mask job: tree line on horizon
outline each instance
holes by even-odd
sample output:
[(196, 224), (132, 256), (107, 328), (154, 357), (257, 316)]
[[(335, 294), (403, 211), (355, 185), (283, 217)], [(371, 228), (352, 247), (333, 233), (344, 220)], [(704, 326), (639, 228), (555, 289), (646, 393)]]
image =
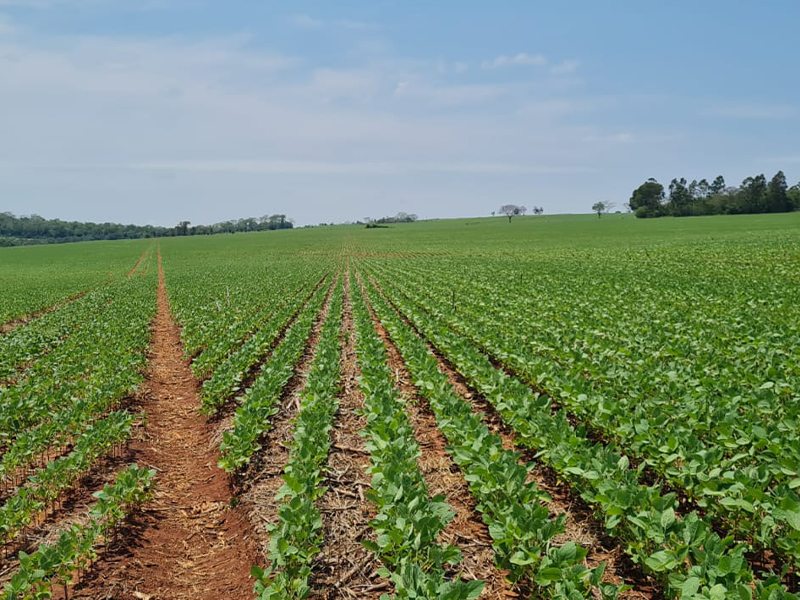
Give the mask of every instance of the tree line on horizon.
[(727, 186), (724, 178), (721, 174), (710, 182), (706, 179), (694, 180), (689, 184), (685, 178), (676, 178), (671, 181), (667, 190), (656, 179), (651, 178), (633, 191), (628, 206), (637, 218), (652, 218), (666, 216), (692, 216), (734, 214), (778, 213), (800, 210), (800, 183), (789, 188), (785, 174), (779, 170), (769, 182), (763, 174), (745, 178), (739, 186)]
[(13, 246), (90, 241), (202, 235), (272, 230), (293, 228), (293, 222), (283, 214), (267, 215), (226, 221), (208, 225), (193, 225), (188, 221), (182, 221), (173, 227), (142, 225), (64, 221), (57, 219), (46, 219), (38, 215), (16, 216), (9, 212), (2, 212), (0, 216), (0, 246)]

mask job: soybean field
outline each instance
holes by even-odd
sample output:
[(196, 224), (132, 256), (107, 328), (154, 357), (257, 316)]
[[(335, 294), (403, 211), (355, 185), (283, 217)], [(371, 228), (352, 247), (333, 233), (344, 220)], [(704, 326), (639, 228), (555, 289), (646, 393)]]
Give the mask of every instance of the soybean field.
[(645, 220), (610, 214), (426, 221), (373, 229), (344, 225), (230, 235), (0, 248), (0, 578), (3, 600), (54, 598), (141, 600), (172, 599), (589, 599), (796, 600), (800, 583), (800, 214)]

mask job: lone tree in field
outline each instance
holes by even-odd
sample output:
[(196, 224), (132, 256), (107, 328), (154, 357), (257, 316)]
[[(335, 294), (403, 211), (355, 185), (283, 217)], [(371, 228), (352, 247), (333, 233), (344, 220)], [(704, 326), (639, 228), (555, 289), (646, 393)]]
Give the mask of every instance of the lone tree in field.
[(513, 216), (524, 215), (527, 210), (526, 206), (520, 206), (512, 204), (506, 204), (501, 206), (499, 210), (500, 213), (508, 217), (509, 223), (510, 223)]
[(614, 206), (614, 203), (608, 202), (596, 202), (592, 207), (593, 212), (597, 212), (598, 218), (601, 218), (603, 214), (608, 212), (612, 210)]

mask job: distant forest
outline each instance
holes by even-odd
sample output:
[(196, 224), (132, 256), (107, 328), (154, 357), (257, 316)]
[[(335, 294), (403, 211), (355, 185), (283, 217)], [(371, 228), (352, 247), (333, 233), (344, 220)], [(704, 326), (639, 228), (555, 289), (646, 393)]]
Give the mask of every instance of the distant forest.
[(0, 246), (13, 246), (103, 240), (132, 239), (162, 237), (203, 235), (285, 229), (293, 228), (293, 222), (282, 214), (270, 215), (257, 218), (253, 217), (216, 223), (211, 225), (193, 225), (188, 221), (183, 221), (172, 227), (125, 225), (114, 223), (69, 222), (56, 219), (46, 219), (38, 215), (22, 216), (18, 217), (9, 212), (0, 213)]
[(628, 205), (637, 217), (644, 218), (667, 216), (690, 216), (732, 214), (776, 213), (800, 210), (800, 183), (789, 188), (784, 172), (780, 171), (768, 182), (763, 174), (744, 179), (740, 186), (728, 187), (722, 175), (718, 176), (710, 183), (705, 179), (688, 183), (685, 178), (673, 179), (669, 185), (667, 194), (663, 185), (651, 178), (634, 191)]

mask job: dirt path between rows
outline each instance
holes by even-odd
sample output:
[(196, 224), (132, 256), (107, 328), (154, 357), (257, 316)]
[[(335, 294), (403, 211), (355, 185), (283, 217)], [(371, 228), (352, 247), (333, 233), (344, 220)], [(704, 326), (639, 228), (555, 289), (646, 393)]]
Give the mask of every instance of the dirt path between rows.
[(144, 439), (130, 444), (133, 457), (139, 464), (157, 468), (155, 498), (124, 533), (122, 541), (110, 549), (76, 589), (74, 598), (128, 600), (241, 600), (253, 598), (253, 582), (249, 575), (250, 567), (263, 561), (250, 534), (251, 527), (246, 517), (246, 506), (239, 504), (236, 509), (230, 509), (230, 479), (217, 467), (218, 451), (211, 443), (210, 428), (199, 415), (198, 386), (183, 355), (179, 326), (173, 321), (169, 307), (159, 253), (158, 312), (152, 327), (154, 335), (147, 378), (142, 390), (142, 407), (148, 418)]
[(137, 271), (140, 265), (151, 249), (149, 248), (144, 251), (135, 264), (131, 270), (127, 273), (127, 277), (133, 276)]
[(60, 301), (53, 305), (31, 313), (27, 315), (13, 319), (4, 323), (0, 323), (0, 335), (4, 335), (10, 333), (19, 327), (51, 312), (55, 311), (64, 306), (81, 298), (87, 294), (90, 290), (84, 290)]

